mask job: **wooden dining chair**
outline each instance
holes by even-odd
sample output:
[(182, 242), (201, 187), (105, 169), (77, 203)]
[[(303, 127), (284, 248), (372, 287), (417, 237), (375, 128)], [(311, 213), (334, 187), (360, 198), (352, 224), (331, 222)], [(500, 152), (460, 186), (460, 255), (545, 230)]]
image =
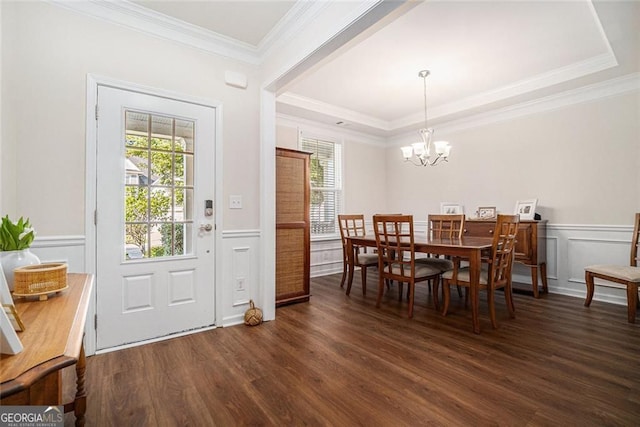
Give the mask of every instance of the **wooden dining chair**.
[[(378, 294), (376, 307), (380, 307), (386, 281), (395, 281), (408, 284), (409, 301), (408, 306), (408, 315), (410, 319), (413, 315), (413, 309), (416, 283), (431, 280), (439, 280), (440, 270), (431, 266), (418, 264), (415, 262), (414, 227), (412, 215), (374, 215), (373, 219), (378, 255), (378, 267), (379, 273)], [(402, 287), (400, 287), (400, 296), (402, 296)]]
[[(366, 234), (364, 215), (355, 214), (349, 215), (338, 215), (343, 252), (343, 272), (340, 285), (343, 288), (349, 267), (350, 268), (360, 267), (361, 271), (362, 290), (364, 295), (366, 295), (366, 285), (367, 267), (378, 266), (378, 258), (377, 254), (371, 253), (367, 253), (367, 247), (354, 247), (354, 266), (348, 265), (349, 259), (347, 252), (347, 237), (354, 236), (364, 237)], [(351, 282), (347, 287), (346, 294), (349, 296), (351, 288)]]
[(636, 313), (638, 305), (638, 286), (640, 283), (640, 267), (638, 267), (639, 255), (640, 213), (635, 213), (635, 222), (631, 245), (629, 266), (597, 264), (585, 267), (585, 280), (587, 288), (587, 294), (584, 306), (589, 307), (593, 298), (595, 286), (594, 278), (606, 281), (605, 283), (596, 283), (600, 286), (615, 287), (625, 286), (627, 295), (628, 323), (635, 323)]
[[(516, 236), (519, 224), (519, 215), (505, 215), (499, 214), (497, 220), (490, 255), (487, 259), (483, 259), (483, 265), (479, 280), (479, 290), (487, 290), (487, 296), (492, 327), (497, 328), (494, 297), (495, 290), (503, 288), (508, 311), (511, 318), (515, 318), (515, 308), (513, 303), (511, 274), (515, 251)], [(450, 303), (450, 285), (458, 285), (466, 288), (470, 288), (470, 276), (469, 267), (455, 268), (442, 274), (444, 301), (443, 316), (447, 314)]]
[[(429, 214), (427, 222), (428, 226), (427, 232), (429, 237), (434, 238), (452, 239), (461, 238), (463, 231), (465, 218), (464, 214)], [(419, 258), (416, 262), (426, 263), (440, 269), (443, 272), (448, 271), (453, 269), (454, 265), (453, 261), (445, 258), (441, 258), (436, 255), (429, 254), (427, 258)]]
[[(429, 214), (427, 218), (427, 233), (430, 238), (457, 239), (461, 238), (464, 228), (465, 214)], [(427, 264), (434, 267), (440, 269), (442, 273), (454, 269), (454, 260), (430, 254), (426, 257), (417, 258), (415, 262)], [(435, 308), (439, 309), (438, 295), (439, 289), (438, 282), (436, 282), (432, 289), (434, 297), (433, 299)], [(462, 296), (460, 286), (457, 287), (459, 296)]]

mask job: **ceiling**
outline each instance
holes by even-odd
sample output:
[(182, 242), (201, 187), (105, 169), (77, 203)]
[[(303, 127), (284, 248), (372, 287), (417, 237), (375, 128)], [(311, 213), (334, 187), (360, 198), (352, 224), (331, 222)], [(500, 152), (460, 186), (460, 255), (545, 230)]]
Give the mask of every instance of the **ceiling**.
[[(290, 83), (278, 95), (278, 112), (334, 125), (338, 122), (351, 129), (383, 137), (394, 136), (420, 126), (423, 122), (423, 81), (417, 75), (421, 69), (432, 71), (427, 80), (429, 126), (548, 97), (640, 72), (640, 1), (575, 1), (438, 1), (412, 2), (405, 13), (382, 28), (372, 28)], [(147, 10), (157, 19), (169, 18), (222, 40), (240, 45), (252, 52), (263, 50), (315, 4), (321, 2), (272, 0), (252, 1), (179, 1), (140, 0), (132, 2), (140, 10)]]

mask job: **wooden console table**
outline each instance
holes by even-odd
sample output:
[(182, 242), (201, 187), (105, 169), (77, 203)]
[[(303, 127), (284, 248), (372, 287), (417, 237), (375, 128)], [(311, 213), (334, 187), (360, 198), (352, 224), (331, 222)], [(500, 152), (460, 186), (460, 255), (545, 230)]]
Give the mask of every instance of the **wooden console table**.
[[(68, 275), (67, 283), (69, 288), (50, 298), (46, 301), (40, 301), (29, 298), (16, 299), (15, 306), (26, 328), (18, 334), (24, 348), (22, 352), (15, 355), (1, 355), (0, 372), (0, 405), (64, 405), (64, 413), (74, 411), (77, 426), (84, 426), (86, 407), (85, 370), (86, 364), (83, 343), (84, 330), (93, 282), (93, 275), (73, 273)], [(77, 385), (75, 399), (69, 403), (62, 403), (62, 368), (76, 364)]]
[[(533, 294), (535, 298), (539, 298), (538, 279), (538, 267), (540, 270), (540, 276), (542, 283), (544, 293), (548, 293), (548, 285), (546, 269), (546, 220), (521, 220), (519, 226), (515, 250), (515, 261), (530, 267), (531, 271), (532, 285)], [(484, 220), (466, 219), (464, 226), (464, 235), (481, 237), (486, 236), (492, 236), (496, 224), (496, 220)]]

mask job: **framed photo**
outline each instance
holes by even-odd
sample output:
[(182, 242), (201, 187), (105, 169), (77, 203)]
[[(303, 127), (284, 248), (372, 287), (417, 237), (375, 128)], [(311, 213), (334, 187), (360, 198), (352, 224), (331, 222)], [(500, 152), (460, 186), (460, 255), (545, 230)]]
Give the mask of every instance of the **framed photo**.
[(23, 350), (22, 344), (15, 330), (23, 330), (24, 326), (20, 320), (14, 306), (4, 274), (0, 265), (0, 298), (2, 305), (2, 310), (0, 310), (0, 349), (2, 354), (17, 354)]
[(25, 329), (24, 325), (17, 312), (13, 304), (2, 305), (3, 309), (6, 315), (13, 327), (15, 331), (21, 332)]
[(496, 207), (479, 207), (477, 213), (479, 219), (494, 219), (496, 216)]
[(12, 324), (5, 311), (6, 310), (0, 310), (0, 349), (3, 354), (17, 354), (23, 350), (23, 346)]
[(537, 203), (537, 199), (527, 200), (517, 201), (514, 214), (519, 214), (521, 220), (533, 220), (535, 215), (535, 211)]
[(440, 211), (441, 214), (463, 214), (464, 212), (464, 208), (462, 204), (451, 202), (441, 202)]

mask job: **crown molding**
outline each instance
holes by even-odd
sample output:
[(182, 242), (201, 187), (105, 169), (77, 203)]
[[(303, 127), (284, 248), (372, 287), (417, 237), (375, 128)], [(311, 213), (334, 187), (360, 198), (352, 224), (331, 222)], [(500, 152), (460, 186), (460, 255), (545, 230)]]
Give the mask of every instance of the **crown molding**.
[(329, 5), (330, 1), (297, 1), (294, 5), (285, 15), (260, 42), (258, 46), (258, 51), (259, 63), (264, 62), (272, 53), (280, 48), (287, 41), (294, 38)]
[(256, 47), (252, 45), (185, 22), (125, 0), (115, 2), (102, 0), (85, 0), (81, 1), (65, 0), (45, 0), (54, 5), (113, 24), (128, 28), (168, 40), (181, 43), (211, 53), (255, 65), (259, 65), (269, 53), (279, 45), (292, 37), (321, 11), (328, 6), (329, 2), (304, 2), (298, 1)]
[[(434, 119), (439, 117), (443, 117), (463, 111), (480, 107), (484, 105), (525, 94), (551, 86), (563, 83), (617, 66), (618, 62), (612, 51), (603, 54), (531, 77), (502, 87), (494, 90), (482, 92), (475, 95), (435, 107), (430, 108), (430, 117)], [(389, 123), (392, 130), (415, 125), (423, 120), (423, 113), (419, 113)]]
[(289, 92), (286, 92), (276, 97), (276, 102), (299, 108), (340, 118), (341, 120), (353, 122), (386, 131), (391, 131), (390, 122), (383, 120), (352, 110), (341, 107)]
[(127, 1), (121, 1), (115, 2), (100, 0), (70, 1), (64, 0), (47, 0), (52, 4), (113, 24), (156, 36), (157, 37), (182, 43), (209, 52), (253, 64), (258, 64), (258, 55), (256, 47), (239, 41), (168, 16)]
[(295, 128), (304, 132), (322, 135), (328, 137), (339, 138), (364, 144), (373, 145), (379, 147), (386, 147), (386, 138), (372, 135), (342, 127), (322, 123), (281, 113), (276, 113), (276, 125), (283, 126), (291, 128)]
[[(557, 84), (562, 83), (616, 66), (618, 63), (612, 51), (592, 58), (522, 80), (495, 90), (485, 92), (453, 102), (430, 108), (430, 118), (434, 119), (443, 117), (527, 93)], [(340, 118), (342, 120), (354, 122), (374, 128), (382, 131), (391, 132), (398, 129), (415, 126), (423, 121), (423, 112), (393, 121), (387, 121), (368, 115), (295, 94), (287, 91), (277, 97), (277, 101), (295, 107)]]
[[(465, 118), (442, 123), (437, 126), (438, 134), (455, 132), (509, 120), (525, 116), (554, 110), (577, 104), (640, 91), (640, 73), (635, 72), (624, 76), (570, 90), (557, 94), (544, 97), (538, 99), (483, 113), (476, 114)], [(390, 143), (400, 145), (416, 133), (412, 131), (396, 136), (389, 140)]]

